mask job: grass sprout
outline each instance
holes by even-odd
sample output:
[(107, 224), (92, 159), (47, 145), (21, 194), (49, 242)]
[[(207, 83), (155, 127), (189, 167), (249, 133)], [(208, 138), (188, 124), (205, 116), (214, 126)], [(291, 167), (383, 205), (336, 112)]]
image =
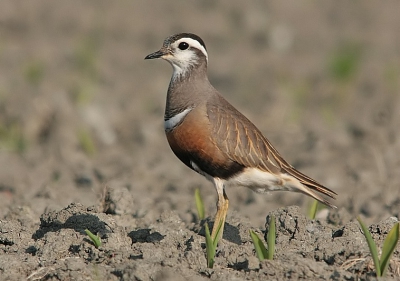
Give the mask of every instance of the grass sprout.
[(221, 232), (223, 229), (223, 223), (221, 220), (218, 226), (215, 240), (212, 239), (209, 228), (206, 222), (205, 227), (206, 246), (207, 260), (207, 267), (209, 268), (213, 268), (214, 263), (215, 259), (215, 255), (217, 246), (222, 233)]
[(399, 238), (400, 224), (396, 223), (389, 232), (384, 242), (381, 255), (379, 259), (378, 251), (375, 243), (368, 229), (359, 217), (357, 219), (364, 233), (364, 235), (367, 241), (374, 264), (377, 277), (381, 277), (385, 275), (392, 255), (397, 245)]
[(197, 211), (198, 216), (199, 220), (203, 220), (205, 217), (205, 210), (203, 201), (201, 196), (200, 191), (198, 188), (196, 188), (195, 193), (195, 199)]
[(258, 259), (261, 261), (266, 259), (271, 260), (273, 260), (273, 258), (275, 250), (276, 228), (275, 223), (275, 217), (271, 216), (268, 233), (267, 236), (267, 241), (268, 251), (259, 237), (254, 231), (250, 230), (250, 235), (252, 239)]
[(329, 69), (330, 73), (337, 81), (342, 82), (346, 82), (350, 80), (354, 75), (357, 71), (359, 66), (361, 55), (361, 50), (360, 46), (356, 44), (348, 43), (337, 50), (333, 53), (330, 59), (329, 64)]
[[(213, 268), (215, 257), (216, 250), (220, 237), (222, 237), (222, 233), (224, 226), (222, 221), (220, 221), (220, 222), (217, 229), (216, 238), (214, 240), (211, 236), (209, 228), (207, 223), (205, 223), (205, 229), (206, 249), (207, 267), (209, 268)], [(197, 188), (195, 191), (195, 200), (197, 209), (198, 217), (202, 221), (205, 217), (205, 210), (203, 201), (200, 192), (201, 191)]]
[(85, 228), (85, 232), (89, 237), (90, 239), (93, 243), (96, 248), (98, 248), (102, 245), (100, 237), (97, 237), (99, 236), (93, 234), (90, 230), (86, 229)]
[(273, 216), (271, 216), (268, 233), (267, 235), (268, 253), (268, 258), (269, 260), (273, 260), (273, 256), (275, 251), (276, 235), (276, 230), (275, 217)]
[(82, 129), (78, 131), (78, 138), (80, 146), (87, 155), (92, 156), (96, 153), (96, 148), (95, 143), (89, 131), (85, 130), (86, 129)]
[(257, 256), (260, 261), (267, 259), (268, 255), (268, 251), (264, 245), (262, 241), (259, 237), (254, 231), (250, 230), (250, 235), (252, 239), (256, 253)]
[(318, 212), (319, 202), (317, 200), (313, 200), (313, 202), (310, 207), (308, 211), (308, 215), (311, 220), (314, 220), (316, 216), (317, 210)]

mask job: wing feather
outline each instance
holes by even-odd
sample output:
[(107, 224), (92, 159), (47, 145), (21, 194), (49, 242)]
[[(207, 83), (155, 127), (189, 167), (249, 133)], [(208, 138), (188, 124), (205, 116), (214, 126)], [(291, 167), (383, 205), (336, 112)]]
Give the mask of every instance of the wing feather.
[(245, 167), (253, 168), (257, 168), (263, 171), (275, 174), (285, 173), (294, 177), (301, 183), (310, 188), (326, 195), (334, 199), (337, 194), (306, 175), (300, 172), (293, 167), (286, 161), (269, 141), (256, 127), (256, 126), (218, 94), (219, 101), (210, 101), (207, 105), (207, 111), (211, 126), (212, 134), (212, 140), (219, 150), (232, 160)]

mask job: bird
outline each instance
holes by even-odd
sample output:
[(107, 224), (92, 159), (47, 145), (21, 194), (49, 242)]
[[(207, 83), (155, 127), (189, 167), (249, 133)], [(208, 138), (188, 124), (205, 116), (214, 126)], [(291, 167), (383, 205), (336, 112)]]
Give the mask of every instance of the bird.
[(208, 55), (205, 43), (199, 36), (192, 33), (179, 33), (166, 38), (159, 50), (146, 56), (145, 60), (162, 58), (171, 64), (173, 71), (167, 92), (164, 120), (164, 128), (167, 140), (174, 154), (187, 166), (213, 183), (218, 196), (217, 209), (211, 235), (212, 239), (221, 239), (229, 204), (225, 189), (231, 186), (241, 186), (249, 188), (256, 192), (263, 193), (271, 191), (291, 191), (305, 194), (332, 208), (336, 208), (333, 204), (323, 198), (320, 193), (336, 200), (336, 193), (310, 177), (297, 170), (285, 160), (270, 142), (253, 123), (232, 105), (212, 86), (207, 75)]

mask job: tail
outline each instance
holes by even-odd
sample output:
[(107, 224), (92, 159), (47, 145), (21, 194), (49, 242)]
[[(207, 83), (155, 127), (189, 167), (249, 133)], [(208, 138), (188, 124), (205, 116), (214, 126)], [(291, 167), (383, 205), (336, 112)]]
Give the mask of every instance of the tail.
[(282, 174), (282, 179), (284, 179), (289, 185), (293, 187), (293, 191), (301, 192), (332, 208), (338, 208), (315, 192), (316, 191), (333, 199), (336, 199), (337, 193), (322, 185), (317, 182), (311, 178), (307, 176), (293, 168), (289, 171), (291, 172), (287, 171)]

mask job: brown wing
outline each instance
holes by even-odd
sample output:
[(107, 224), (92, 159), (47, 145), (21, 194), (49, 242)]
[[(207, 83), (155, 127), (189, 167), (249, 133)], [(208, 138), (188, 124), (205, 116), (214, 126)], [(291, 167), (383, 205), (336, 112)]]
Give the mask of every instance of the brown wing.
[(257, 168), (261, 170), (276, 174), (281, 172), (286, 173), (296, 178), (303, 184), (314, 190), (322, 193), (332, 198), (336, 197), (336, 193), (320, 184), (311, 178), (298, 171), (288, 163), (256, 127), (256, 126), (219, 95), (215, 97), (220, 101), (210, 101), (207, 105), (207, 110), (208, 116), (212, 125), (212, 132), (214, 144), (224, 153), (234, 161), (246, 167), (250, 167)]

